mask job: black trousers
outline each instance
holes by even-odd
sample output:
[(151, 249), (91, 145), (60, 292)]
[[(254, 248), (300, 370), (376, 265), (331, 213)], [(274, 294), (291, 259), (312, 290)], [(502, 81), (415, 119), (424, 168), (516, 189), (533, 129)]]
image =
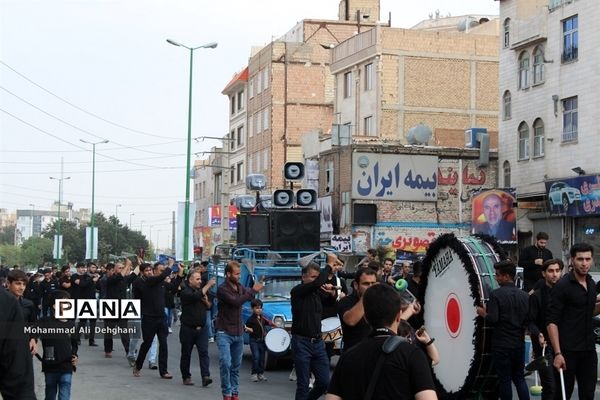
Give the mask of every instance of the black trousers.
[(210, 375), (209, 367), (210, 363), (208, 351), (208, 330), (204, 327), (200, 329), (193, 328), (182, 324), (180, 330), (179, 337), (181, 345), (180, 372), (181, 372), (183, 380), (191, 377), (190, 367), (191, 357), (193, 346), (196, 346), (199, 359), (201, 374), (202, 378), (211, 376)]
[[(580, 400), (593, 400), (596, 386), (597, 376), (597, 353), (593, 350), (581, 351), (576, 352), (564, 351), (562, 353), (566, 363), (566, 370), (563, 372), (564, 376), (566, 399), (570, 398), (574, 389), (575, 378), (577, 380), (578, 390), (578, 395)], [(561, 398), (560, 379), (559, 372), (555, 369), (556, 394), (554, 398)]]
[[(559, 394), (557, 398), (561, 398), (560, 387), (558, 392), (555, 377), (555, 368), (552, 366), (554, 351), (549, 345), (546, 349), (545, 354), (549, 361), (547, 366), (540, 368), (537, 372), (539, 373), (540, 383), (543, 389), (542, 394), (542, 400), (553, 400), (557, 392)], [(537, 337), (532, 337), (531, 339), (534, 357), (538, 358), (542, 356), (542, 348), (539, 344)]]
[(142, 336), (143, 342), (140, 348), (136, 362), (136, 367), (138, 370), (142, 369), (146, 356), (152, 344), (154, 336), (156, 335), (158, 339), (158, 360), (159, 372), (161, 376), (168, 372), (167, 364), (168, 358), (168, 347), (167, 342), (168, 330), (165, 316), (155, 317), (142, 316), (141, 326), (142, 330)]
[[(128, 325), (127, 320), (123, 319), (105, 319), (104, 322), (105, 327), (109, 328), (113, 328), (119, 327), (123, 329), (127, 329)], [(104, 333), (104, 353), (110, 353), (114, 350), (113, 345), (113, 335), (110, 333)], [(129, 351), (129, 344), (130, 338), (128, 333), (121, 333), (120, 338), (126, 353), (130, 352)]]

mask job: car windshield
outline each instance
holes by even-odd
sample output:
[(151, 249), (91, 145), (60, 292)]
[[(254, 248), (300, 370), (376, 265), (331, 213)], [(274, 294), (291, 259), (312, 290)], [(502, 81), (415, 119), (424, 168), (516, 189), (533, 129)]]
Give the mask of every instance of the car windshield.
[(261, 300), (266, 301), (275, 301), (285, 299), (290, 300), (290, 292), (292, 288), (300, 283), (300, 277), (270, 277), (266, 279), (265, 284), (263, 291), (261, 291), (259, 296)]

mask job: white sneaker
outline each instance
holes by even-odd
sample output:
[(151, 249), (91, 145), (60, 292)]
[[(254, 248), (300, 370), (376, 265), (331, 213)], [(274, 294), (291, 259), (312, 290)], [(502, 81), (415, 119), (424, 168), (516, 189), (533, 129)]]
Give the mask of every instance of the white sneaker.
[(252, 374), (251, 377), (252, 382), (258, 382), (259, 380), (259, 378), (257, 374)]
[(258, 374), (258, 379), (261, 381), (266, 381), (268, 380), (264, 374)]
[(169, 333), (173, 333), (173, 331), (171, 327), (169, 327), (168, 330)]
[(210, 337), (208, 341), (210, 343), (214, 343), (215, 341), (214, 337)]
[(290, 381), (295, 381), (297, 380), (295, 368), (294, 367), (290, 373), (289, 378)]

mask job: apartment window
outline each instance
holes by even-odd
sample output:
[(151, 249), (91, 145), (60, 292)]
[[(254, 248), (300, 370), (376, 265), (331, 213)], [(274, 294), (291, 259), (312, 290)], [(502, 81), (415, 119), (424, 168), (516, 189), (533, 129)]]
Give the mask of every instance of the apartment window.
[(262, 71), (259, 71), (256, 75), (256, 81), (257, 79), (256, 86), (256, 93), (258, 94), (262, 92)]
[(518, 134), (518, 138), (519, 142), (518, 149), (518, 160), (524, 160), (529, 159), (529, 130), (528, 126), (524, 121), (519, 125)]
[(537, 47), (534, 51), (533, 75), (533, 84), (539, 84), (543, 82), (545, 78), (544, 75), (544, 55), (542, 47)]
[(238, 147), (239, 147), (243, 146), (244, 142), (244, 128), (245, 127), (241, 126), (237, 128), (237, 132), (236, 141)]
[(249, 81), (248, 86), (249, 94), (249, 98), (253, 98), (254, 96), (254, 81), (252, 77)]
[(244, 108), (245, 99), (244, 98), (244, 92), (243, 90), (237, 93), (237, 110), (240, 111)]
[(534, 121), (533, 128), (534, 132), (533, 141), (534, 141), (533, 146), (533, 157), (540, 157), (544, 156), (544, 143), (545, 139), (544, 126), (543, 120), (539, 118)]
[(352, 96), (352, 72), (346, 72), (344, 75), (344, 98), (348, 98)]
[(230, 184), (233, 184), (235, 181), (235, 166), (231, 166), (230, 169)]
[(235, 102), (236, 98), (235, 95), (231, 95), (233, 96), (230, 96), (230, 103), (231, 115), (235, 114), (236, 109), (235, 106)]
[(510, 18), (506, 18), (504, 21), (503, 26), (503, 47), (507, 49), (510, 45)]
[(326, 183), (325, 192), (327, 193), (331, 193), (334, 189), (334, 165), (333, 161), (327, 161), (326, 163), (325, 178), (325, 185)]
[(519, 58), (519, 89), (525, 89), (529, 87), (528, 77), (529, 71), (529, 67), (530, 63), (529, 54), (526, 52), (522, 52)]
[(213, 204), (221, 204), (222, 183), (222, 173), (218, 173), (214, 175), (214, 189)]
[(503, 119), (506, 120), (511, 119), (511, 94), (508, 90), (504, 92), (503, 97)]
[(578, 131), (578, 101), (577, 96), (565, 99), (562, 101), (563, 109), (563, 124), (562, 141), (565, 142), (573, 141), (577, 140)]
[(225, 138), (229, 140), (225, 140), (230, 144), (230, 151), (236, 150), (235, 149), (235, 130), (232, 130), (230, 133), (229, 137), (227, 137)]
[(262, 126), (263, 118), (262, 114), (263, 115), (262, 111), (260, 111), (255, 114), (256, 120), (255, 119), (256, 127), (256, 133), (261, 133), (263, 129)]
[(249, 137), (252, 137), (254, 132), (253, 131), (253, 116), (250, 116), (248, 119), (248, 133)]
[(255, 173), (259, 173), (260, 172), (261, 160), (261, 152), (259, 151), (257, 151), (255, 155), (254, 161), (254, 165), (253, 165)]
[(578, 57), (578, 16), (576, 15), (562, 21), (563, 31), (563, 47), (562, 62), (568, 62), (576, 60)]
[(263, 167), (262, 169), (263, 171), (268, 170), (268, 149), (265, 149), (263, 155)]
[(364, 66), (364, 91), (368, 91), (373, 89), (373, 65), (374, 64), (370, 63)]
[(268, 70), (269, 69), (265, 68), (262, 71), (262, 78), (263, 90), (265, 90), (269, 87), (269, 83)]
[(259, 127), (259, 113), (255, 113), (253, 117), (254, 121), (254, 132), (255, 134), (260, 133), (261, 129)]
[(507, 159), (503, 164), (504, 187), (507, 188), (511, 187), (511, 168), (510, 163)]
[(243, 167), (243, 162), (239, 162), (236, 166), (237, 172), (237, 182), (240, 182), (244, 179), (243, 174), (244, 176)]
[(373, 121), (373, 117), (371, 116), (369, 116), (364, 118), (364, 134), (367, 136), (373, 136), (375, 132), (374, 133)]
[(269, 124), (270, 110), (267, 108), (263, 110), (262, 119), (262, 125), (263, 130), (267, 130), (269, 128)]

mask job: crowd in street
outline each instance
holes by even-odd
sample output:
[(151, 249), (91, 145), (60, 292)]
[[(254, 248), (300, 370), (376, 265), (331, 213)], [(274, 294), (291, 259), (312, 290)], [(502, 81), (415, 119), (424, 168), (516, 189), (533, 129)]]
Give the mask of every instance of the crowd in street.
[[(141, 377), (148, 358), (148, 369), (157, 370), (159, 379), (173, 379), (168, 364), (168, 337), (177, 319), (179, 323), (180, 377), (184, 386), (195, 385), (190, 366), (194, 345), (200, 360), (199, 384), (205, 387), (213, 384), (208, 351), (209, 342), (216, 342), (219, 356), (219, 380), (223, 400), (240, 400), (240, 370), (244, 345), (244, 334), (248, 333), (252, 359), (251, 381), (267, 382), (265, 371), (266, 335), (275, 325), (262, 314), (263, 303), (256, 296), (265, 286), (260, 280), (247, 287), (240, 283), (241, 267), (235, 260), (227, 263), (221, 285), (207, 273), (207, 262), (197, 262), (187, 268), (171, 259), (155, 263), (127, 259), (99, 267), (92, 262), (39, 269), (37, 273), (27, 274), (17, 267), (0, 271), (0, 278), (7, 290), (0, 290), (0, 392), (5, 400), (34, 400), (32, 355), (41, 361), (46, 385), (45, 399), (70, 399), (70, 389), (82, 341), (95, 348), (102, 339), (104, 357), (112, 358), (115, 351), (113, 337), (109, 332), (97, 338), (95, 323), (115, 328), (137, 327), (137, 335), (120, 334), (120, 340), (134, 377)], [(324, 267), (311, 261), (302, 266), (301, 280), (291, 291), (292, 324), (290, 333), (296, 400), (317, 399), (326, 394), (326, 400), (405, 399), (431, 400), (441, 396), (432, 371), (442, 357), (424, 324), (422, 309), (424, 294), (421, 282), (422, 262), (399, 262), (389, 257), (377, 262), (377, 252), (371, 248), (352, 273), (335, 254), (327, 254)], [(566, 397), (570, 398), (577, 380), (579, 400), (593, 399), (596, 385), (597, 358), (591, 321), (600, 311), (597, 295), (599, 289), (589, 274), (593, 261), (593, 247), (585, 243), (574, 244), (570, 250), (570, 262), (567, 268), (546, 248), (548, 234), (539, 232), (534, 245), (521, 250), (518, 264), (524, 268), (524, 288), (515, 286), (516, 264), (508, 259), (493, 265), (499, 288), (492, 291), (487, 302), (477, 307), (477, 314), (494, 327), (491, 350), (498, 379), (498, 398), (511, 399), (513, 383), (520, 400), (529, 398), (524, 366), (525, 334), (530, 335), (542, 387), (542, 399), (562, 398), (562, 380)], [(94, 318), (73, 320), (56, 319), (54, 307), (56, 299), (141, 299), (140, 320), (114, 319), (98, 321)], [(322, 321), (327, 318), (338, 318), (343, 336), (341, 355), (332, 373), (330, 367), (336, 344), (323, 336)], [(49, 335), (25, 335), (23, 329), (24, 324), (50, 327), (61, 333)], [(251, 301), (252, 317), (242, 321), (242, 305)]]

